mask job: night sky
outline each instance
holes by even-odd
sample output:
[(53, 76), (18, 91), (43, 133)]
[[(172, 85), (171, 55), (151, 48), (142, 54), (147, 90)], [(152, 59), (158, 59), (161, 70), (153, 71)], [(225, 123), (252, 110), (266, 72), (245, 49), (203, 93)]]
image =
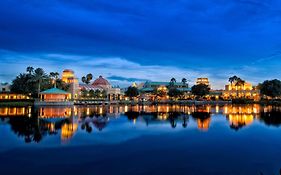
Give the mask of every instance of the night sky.
[(281, 0), (275, 0), (127, 0), (0, 0), (0, 82), (9, 82), (19, 73), (25, 71), (26, 66), (41, 67), (48, 71), (61, 71), (66, 68), (73, 69), (79, 77), (90, 72), (96, 77), (102, 75), (106, 77), (114, 84), (123, 86), (147, 80), (168, 81), (174, 76), (179, 82), (184, 76), (193, 84), (196, 77), (209, 77), (214, 88), (222, 88), (230, 76), (235, 74), (246, 80), (256, 84), (266, 79), (281, 78)]

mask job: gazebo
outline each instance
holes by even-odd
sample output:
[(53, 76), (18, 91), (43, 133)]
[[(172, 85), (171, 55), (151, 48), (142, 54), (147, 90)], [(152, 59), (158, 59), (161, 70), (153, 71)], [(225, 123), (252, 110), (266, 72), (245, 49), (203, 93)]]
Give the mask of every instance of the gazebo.
[(71, 94), (63, 90), (57, 88), (53, 88), (51, 89), (50, 89), (40, 92), (40, 99), (41, 101), (52, 102), (56, 102), (69, 101), (67, 100), (71, 99)]

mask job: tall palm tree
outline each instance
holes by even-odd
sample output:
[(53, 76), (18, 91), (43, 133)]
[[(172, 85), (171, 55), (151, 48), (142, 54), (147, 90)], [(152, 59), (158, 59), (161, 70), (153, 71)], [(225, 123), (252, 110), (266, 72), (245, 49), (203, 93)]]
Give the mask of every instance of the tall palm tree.
[(34, 68), (30, 66), (26, 68), (26, 72), (28, 72), (31, 76), (32, 72), (33, 74)]
[(229, 83), (230, 81), (231, 85), (239, 79), (239, 77), (238, 77), (235, 75), (229, 78)]
[(87, 80), (85, 76), (83, 76), (81, 80), (82, 80), (83, 83), (86, 83)]
[(87, 83), (88, 85), (93, 78), (93, 75), (90, 73), (86, 75), (86, 78), (88, 83)]
[(49, 78), (50, 77), (53, 81), (54, 79), (54, 86), (56, 89), (56, 83), (59, 77), (59, 73), (57, 72), (50, 72)]
[(39, 94), (41, 90), (41, 84), (43, 80), (47, 78), (47, 77), (43, 69), (42, 68), (38, 68), (36, 69), (35, 69), (32, 79), (32, 81), (38, 83), (38, 96), (39, 98)]
[(170, 86), (174, 86), (176, 82), (176, 79), (174, 78), (173, 77), (170, 81)]
[(187, 83), (187, 79), (185, 77), (184, 79), (183, 77), (182, 82), (184, 86), (188, 85), (185, 83)]

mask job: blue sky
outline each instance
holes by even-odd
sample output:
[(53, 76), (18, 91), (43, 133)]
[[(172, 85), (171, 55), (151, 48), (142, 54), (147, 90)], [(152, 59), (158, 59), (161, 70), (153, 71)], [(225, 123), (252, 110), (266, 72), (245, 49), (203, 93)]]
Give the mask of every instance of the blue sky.
[(127, 85), (135, 81), (155, 80), (162, 81), (175, 77), (179, 80), (184, 76), (193, 83), (196, 77), (209, 76), (214, 88), (222, 88), (227, 82), (228, 77), (235, 74), (255, 84), (266, 79), (281, 78), (281, 1), (277, 0), (152, 0), (50, 0), (46, 1), (28, 0), (1, 0), (0, 5), (0, 82), (9, 81), (20, 72), (25, 71), (26, 66), (42, 67), (49, 71), (56, 71), (60, 72), (65, 68), (70, 68), (74, 70), (79, 78), (90, 71), (95, 76), (103, 75), (111, 80), (113, 84)]

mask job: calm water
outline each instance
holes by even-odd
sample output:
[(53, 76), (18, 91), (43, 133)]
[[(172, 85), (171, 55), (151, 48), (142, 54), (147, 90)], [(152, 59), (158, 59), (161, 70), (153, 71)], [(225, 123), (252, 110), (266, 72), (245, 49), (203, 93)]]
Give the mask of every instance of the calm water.
[(213, 174), (251, 174), (278, 175), (281, 167), (281, 111), (280, 107), (249, 105), (239, 106), (230, 105), (226, 106), (99, 106), (52, 107), (38, 108), (0, 108), (0, 174), (57, 174), (61, 173), (70, 174), (162, 174), (192, 174), (196, 175)]

